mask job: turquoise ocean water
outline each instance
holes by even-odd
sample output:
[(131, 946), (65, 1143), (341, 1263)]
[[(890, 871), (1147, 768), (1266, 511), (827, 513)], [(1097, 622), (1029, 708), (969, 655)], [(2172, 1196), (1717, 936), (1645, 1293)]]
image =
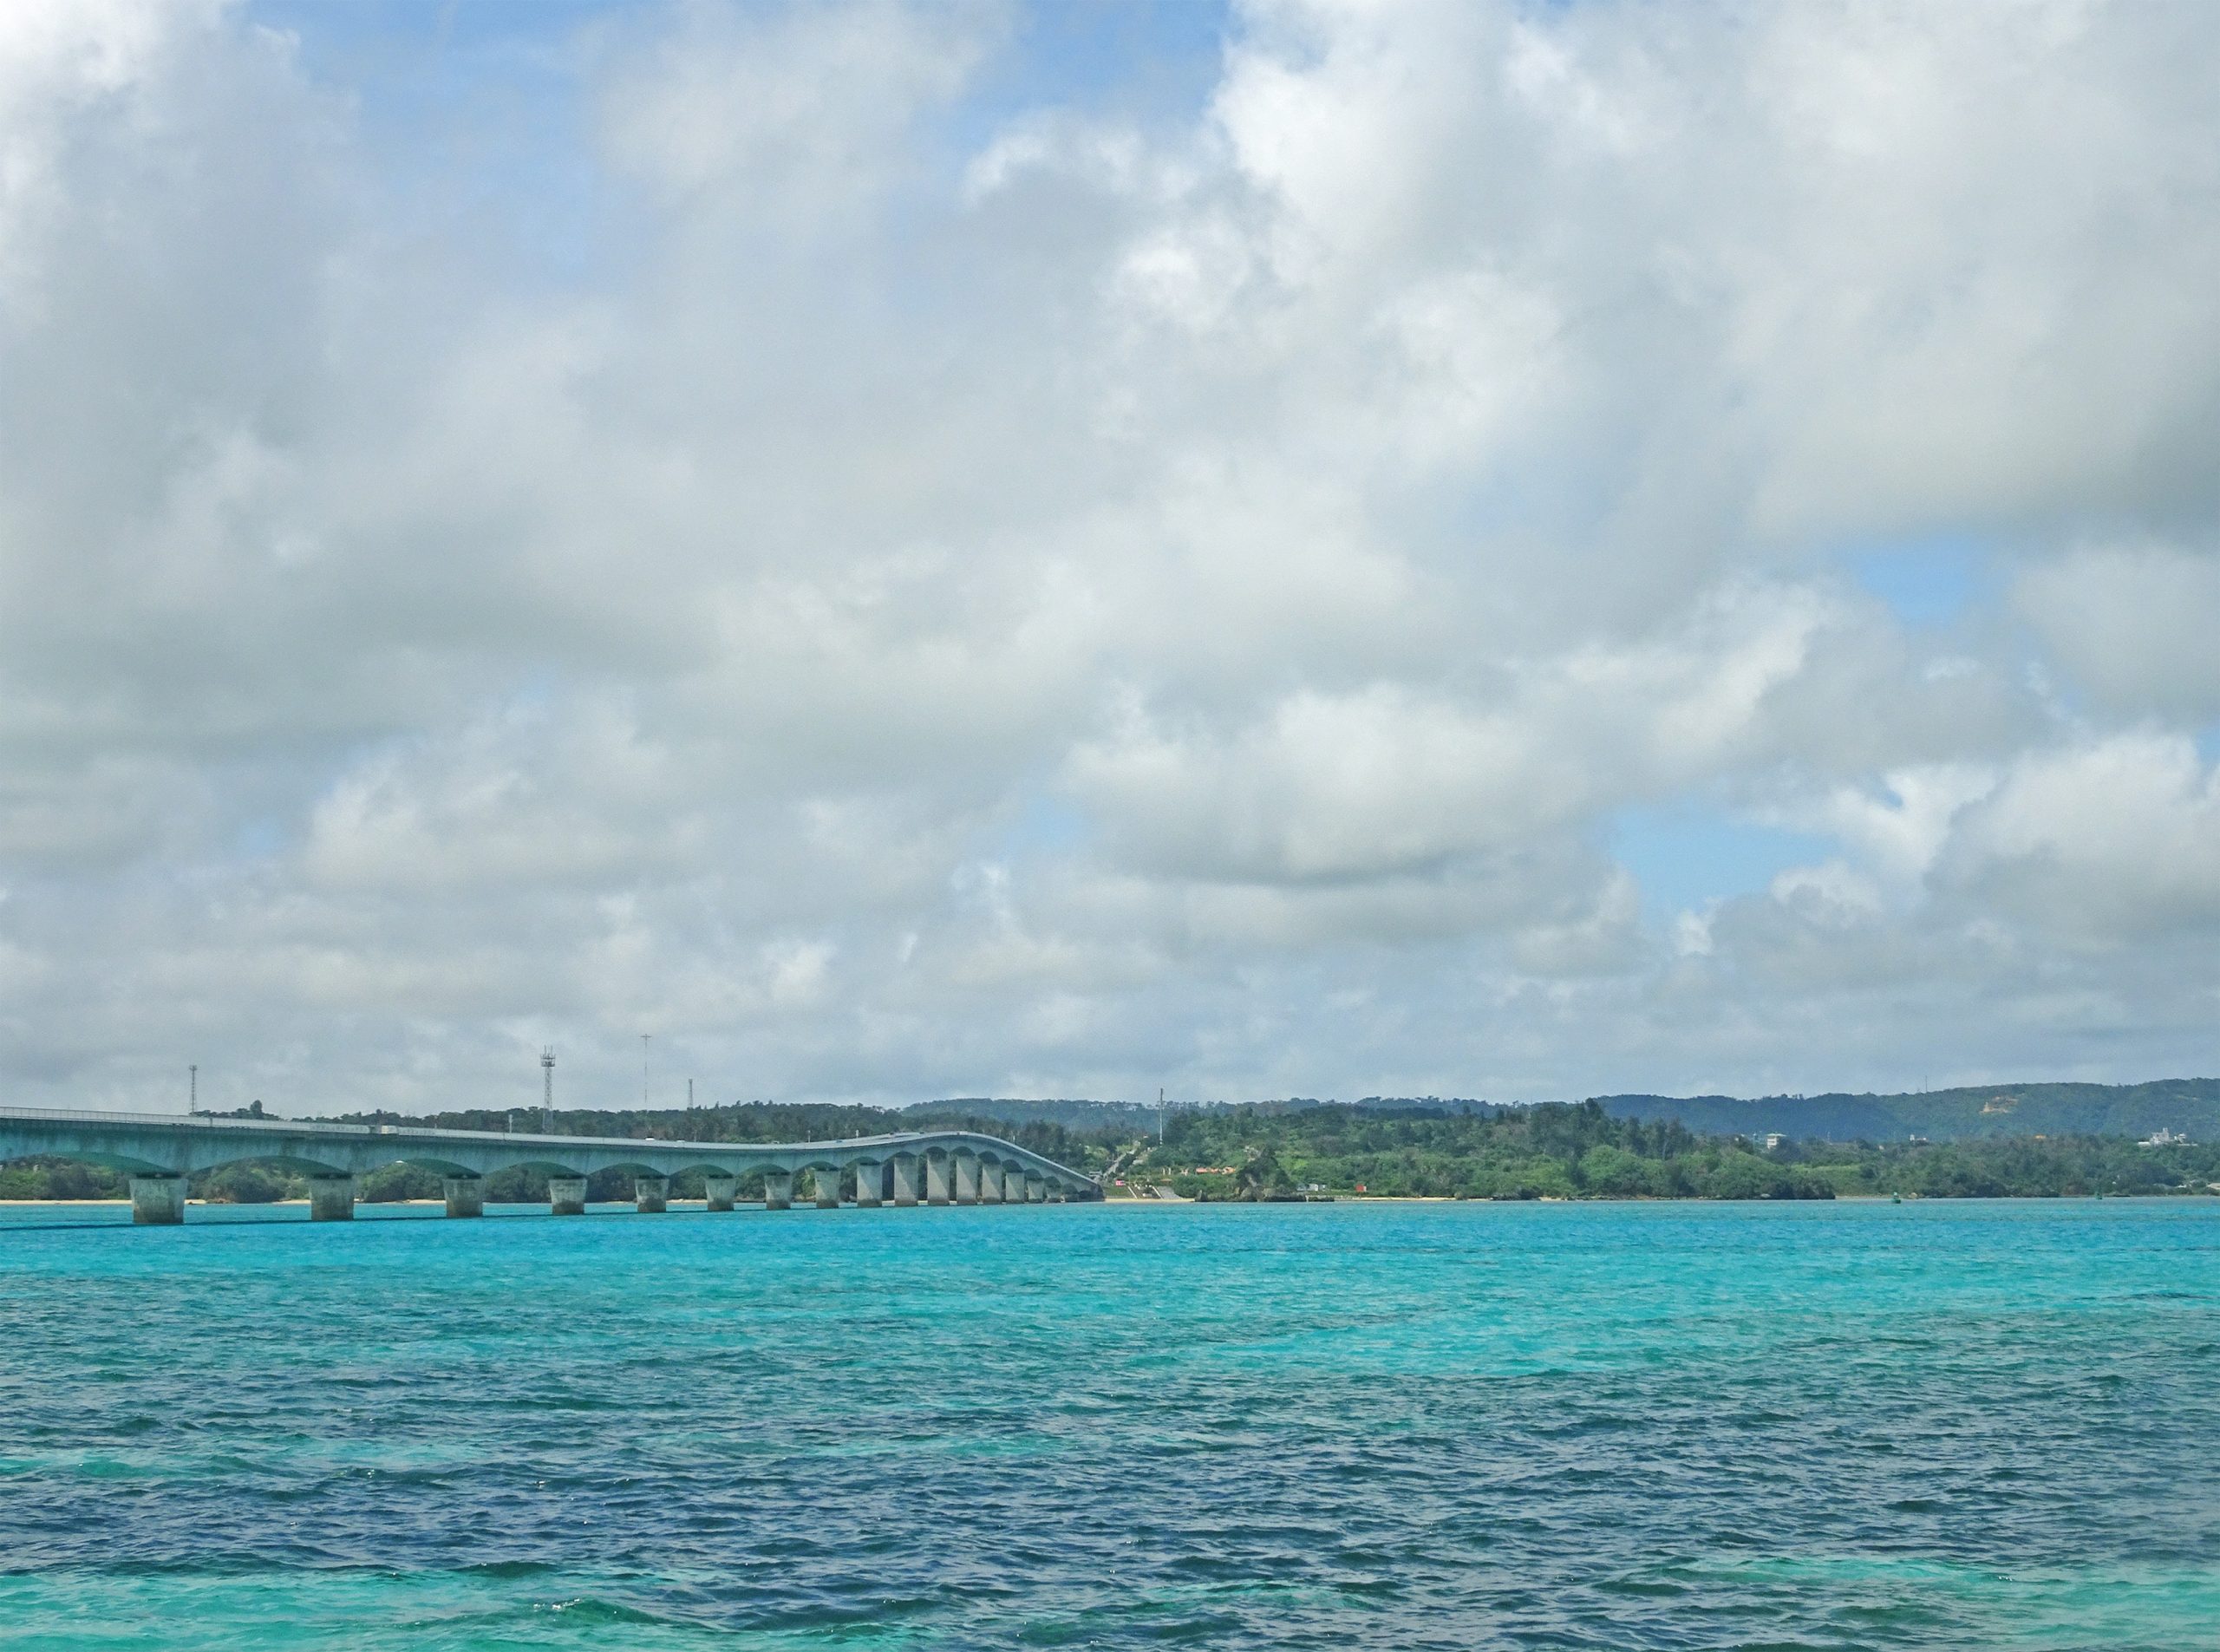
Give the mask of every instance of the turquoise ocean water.
[(0, 1645), (47, 1648), (1370, 1647), (2220, 1649), (2220, 1201), (1762, 1206), (1669, 1205), (1018, 1208), (445, 1220), (422, 1211), (311, 1227), (302, 1212), (199, 1211), (182, 1230), (132, 1229), (94, 1211), (0, 1214)]

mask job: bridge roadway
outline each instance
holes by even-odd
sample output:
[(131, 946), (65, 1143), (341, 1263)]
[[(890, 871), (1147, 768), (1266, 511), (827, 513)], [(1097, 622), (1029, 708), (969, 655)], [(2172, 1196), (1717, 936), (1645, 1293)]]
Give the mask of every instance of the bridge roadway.
[(188, 1176), (245, 1160), (271, 1162), (308, 1176), (313, 1220), (351, 1219), (361, 1176), (399, 1161), (441, 1174), (448, 1217), (482, 1215), (484, 1178), (499, 1171), (526, 1166), (547, 1171), (552, 1213), (583, 1214), (588, 1175), (605, 1170), (631, 1170), (637, 1211), (665, 1211), (671, 1176), (686, 1170), (704, 1172), (709, 1211), (730, 1211), (741, 1176), (762, 1173), (767, 1209), (789, 1209), (797, 1176), (808, 1172), (817, 1207), (837, 1207), (852, 1176), (852, 1202), (863, 1206), (1057, 1202), (1101, 1198), (1100, 1187), (1085, 1175), (1002, 1139), (962, 1131), (920, 1132), (806, 1143), (713, 1143), (474, 1132), (413, 1126), (0, 1107), (0, 1164), (40, 1155), (80, 1160), (119, 1170), (129, 1178), (134, 1222), (172, 1224), (183, 1220)]

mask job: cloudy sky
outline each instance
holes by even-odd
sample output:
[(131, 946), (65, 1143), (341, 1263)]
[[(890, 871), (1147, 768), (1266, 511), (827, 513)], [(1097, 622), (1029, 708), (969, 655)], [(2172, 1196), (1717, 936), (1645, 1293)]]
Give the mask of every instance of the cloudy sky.
[(544, 1042), (574, 1104), (637, 1099), (647, 1031), (656, 1097), (911, 1100), (954, 1094), (1211, 1098), (1875, 1088), (2044, 1076), (2131, 1079), (2220, 1070), (2220, 16), (2203, 2), (1783, 4), (1292, 0), (1231, 4), (499, 4), (491, 0), (14, 0), (0, 10), (0, 1073), (9, 1102), (181, 1108), (191, 1061), (206, 1103), (311, 1111), (533, 1101)]

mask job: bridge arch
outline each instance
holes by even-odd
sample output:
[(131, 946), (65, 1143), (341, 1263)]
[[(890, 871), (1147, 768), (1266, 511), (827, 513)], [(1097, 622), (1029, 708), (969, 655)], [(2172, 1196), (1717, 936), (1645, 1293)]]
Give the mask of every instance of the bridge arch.
[(244, 1151), (205, 1159), (194, 1167), (196, 1171), (214, 1173), (240, 1166), (269, 1167), (292, 1174), (314, 1178), (337, 1178), (353, 1174), (348, 1166), (326, 1156), (311, 1156), (296, 1152), (262, 1152)]
[[(410, 1152), (396, 1157), (388, 1163), (428, 1172), (444, 1177), (468, 1177), (476, 1173), (468, 1166), (448, 1156), (429, 1152)], [(367, 1173), (373, 1174), (388, 1166), (381, 1165)]]
[(33, 1149), (0, 1153), (0, 1167), (39, 1160), (82, 1165), (128, 1175), (153, 1175), (172, 1173), (169, 1165), (136, 1153), (94, 1150), (58, 1152)]

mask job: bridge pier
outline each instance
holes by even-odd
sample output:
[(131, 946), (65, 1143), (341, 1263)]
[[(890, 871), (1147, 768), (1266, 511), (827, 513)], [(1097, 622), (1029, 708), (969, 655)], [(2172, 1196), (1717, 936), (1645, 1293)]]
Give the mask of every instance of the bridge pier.
[(443, 1178), (446, 1213), (448, 1218), (480, 1218), (484, 1214), (484, 1179), (476, 1175)]
[(892, 1203), (898, 1207), (914, 1206), (918, 1201), (917, 1158), (915, 1154), (898, 1153), (892, 1157)]
[(664, 1213), (667, 1209), (669, 1180), (669, 1176), (650, 1174), (636, 1177), (636, 1210), (637, 1213)]
[(583, 1176), (553, 1175), (549, 1179), (551, 1213), (556, 1216), (578, 1216), (585, 1213), (587, 1179)]
[(705, 1172), (705, 1189), (707, 1209), (710, 1212), (729, 1211), (734, 1209), (736, 1177), (729, 1172), (712, 1170)]
[(981, 1165), (975, 1154), (961, 1153), (953, 1156), (954, 1182), (953, 1202), (960, 1205), (976, 1205), (979, 1201), (979, 1179)]
[(884, 1166), (879, 1161), (865, 1159), (855, 1161), (853, 1167), (855, 1174), (855, 1202), (859, 1208), (873, 1208), (881, 1205)]
[(177, 1175), (133, 1175), (128, 1179), (134, 1224), (182, 1224), (187, 1189), (186, 1178)]
[(835, 1209), (840, 1205), (840, 1177), (838, 1170), (820, 1169), (813, 1172), (815, 1191), (813, 1201), (819, 1209)]
[(944, 1206), (951, 1203), (951, 1160), (945, 1156), (928, 1156), (924, 1159), (925, 1172), (925, 1201), (929, 1205)]
[(765, 1174), (765, 1205), (768, 1211), (785, 1211), (791, 1207), (793, 1172), (782, 1170), (766, 1170)]
[(990, 1165), (982, 1162), (979, 1172), (979, 1200), (983, 1205), (997, 1205), (1003, 1202), (1002, 1168), (999, 1163)]
[(1031, 1204), (1044, 1203), (1044, 1185), (1042, 1179), (1037, 1174), (1028, 1173), (1023, 1179), (1025, 1202)]
[(310, 1219), (318, 1222), (350, 1220), (354, 1218), (357, 1179), (352, 1175), (314, 1176), (309, 1179)]

